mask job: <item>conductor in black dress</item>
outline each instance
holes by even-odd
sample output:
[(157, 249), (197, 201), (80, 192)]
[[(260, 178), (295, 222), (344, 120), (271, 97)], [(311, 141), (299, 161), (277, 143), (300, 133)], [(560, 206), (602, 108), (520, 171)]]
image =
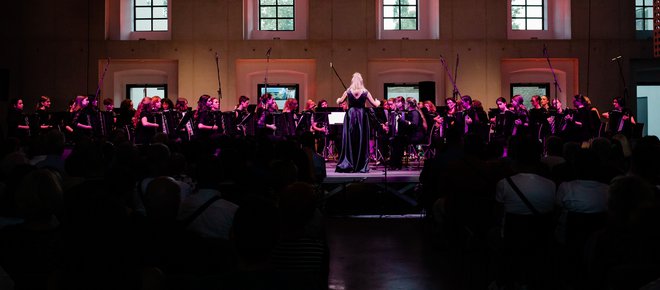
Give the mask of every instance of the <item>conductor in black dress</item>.
[(369, 121), (365, 105), (367, 100), (372, 106), (377, 107), (380, 105), (380, 101), (374, 99), (364, 86), (362, 77), (360, 73), (356, 72), (353, 75), (350, 87), (337, 100), (337, 104), (341, 104), (347, 101), (348, 109), (344, 118), (341, 152), (335, 172), (344, 172), (353, 173), (358, 172), (365, 173), (369, 171), (368, 163), (369, 159), (369, 143), (370, 135)]

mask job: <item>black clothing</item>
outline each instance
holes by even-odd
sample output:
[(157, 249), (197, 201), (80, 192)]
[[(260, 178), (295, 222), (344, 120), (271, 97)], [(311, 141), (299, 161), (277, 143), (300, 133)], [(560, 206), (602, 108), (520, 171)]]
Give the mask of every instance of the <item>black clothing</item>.
[(347, 94), (348, 110), (344, 118), (344, 123), (342, 135), (342, 143), (341, 152), (335, 172), (369, 172), (368, 164), (369, 158), (369, 134), (370, 132), (369, 121), (365, 106), (368, 92), (365, 89), (360, 96), (354, 96), (352, 92), (348, 89)]

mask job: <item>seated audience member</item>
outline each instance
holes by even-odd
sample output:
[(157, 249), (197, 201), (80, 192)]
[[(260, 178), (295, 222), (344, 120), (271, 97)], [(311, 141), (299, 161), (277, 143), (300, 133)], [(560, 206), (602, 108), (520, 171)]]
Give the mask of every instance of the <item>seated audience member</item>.
[(201, 161), (198, 165), (196, 177), (198, 181), (198, 189), (181, 203), (181, 207), (179, 213), (179, 220), (183, 221), (186, 228), (202, 237), (215, 238), (226, 240), (229, 238), (229, 233), (238, 205), (222, 198), (222, 194), (218, 189), (219, 185), (217, 180), (220, 175), (219, 169), (221, 165), (215, 157), (209, 160)]

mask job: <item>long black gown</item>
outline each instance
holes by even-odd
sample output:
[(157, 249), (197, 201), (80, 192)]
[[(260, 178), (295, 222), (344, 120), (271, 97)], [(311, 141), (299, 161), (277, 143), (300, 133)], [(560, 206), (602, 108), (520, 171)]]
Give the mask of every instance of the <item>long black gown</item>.
[(365, 107), (368, 92), (365, 90), (357, 98), (350, 90), (347, 92), (348, 110), (345, 116), (342, 135), (342, 145), (339, 160), (336, 168), (336, 172), (344, 172), (351, 173), (360, 172), (365, 173), (369, 171), (368, 160), (369, 162), (369, 136), (370, 130), (368, 116)]

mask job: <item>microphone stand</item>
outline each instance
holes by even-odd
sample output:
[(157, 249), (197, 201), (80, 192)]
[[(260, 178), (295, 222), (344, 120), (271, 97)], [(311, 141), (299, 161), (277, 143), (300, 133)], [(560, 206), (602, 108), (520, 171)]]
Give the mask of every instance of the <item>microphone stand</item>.
[[(107, 71), (110, 64), (110, 58), (108, 57), (105, 66), (104, 64), (104, 69), (100, 79), (99, 80), (97, 87), (97, 89), (95, 94), (95, 98), (98, 102), (99, 95), (100, 97), (101, 88), (103, 85), (105, 76)], [(100, 101), (99, 104), (101, 103)]]
[(442, 55), (440, 56), (441, 62), (453, 86), (453, 95), (454, 97), (458, 96), (459, 98), (462, 97), (459, 91), (455, 81), (447, 65), (445, 58)]
[(218, 85), (218, 98), (221, 99), (222, 99), (221, 83), (219, 67), (219, 54), (216, 52), (215, 56), (216, 64), (217, 77)]
[(264, 79), (264, 94), (267, 94), (268, 80), (269, 64), (270, 56), (272, 48), (269, 48), (266, 53), (267, 62), (266, 67)]
[(561, 87), (560, 87), (558, 82), (557, 77), (553, 68), (548, 54), (546, 45), (544, 43), (543, 52), (544, 56), (545, 56), (552, 74), (553, 75), (555, 91), (555, 101), (558, 97), (558, 93), (562, 92)]
[(627, 102), (628, 100), (628, 89), (623, 72), (621, 62), (621, 56), (617, 56), (612, 60), (616, 60), (618, 67), (621, 81), (624, 88), (624, 101)]
[(454, 73), (454, 89), (452, 95), (455, 99), (457, 95), (460, 97), (460, 95), (458, 92), (456, 84), (458, 76), (458, 70), (460, 58), (459, 60), (459, 55), (457, 52), (456, 63)]

